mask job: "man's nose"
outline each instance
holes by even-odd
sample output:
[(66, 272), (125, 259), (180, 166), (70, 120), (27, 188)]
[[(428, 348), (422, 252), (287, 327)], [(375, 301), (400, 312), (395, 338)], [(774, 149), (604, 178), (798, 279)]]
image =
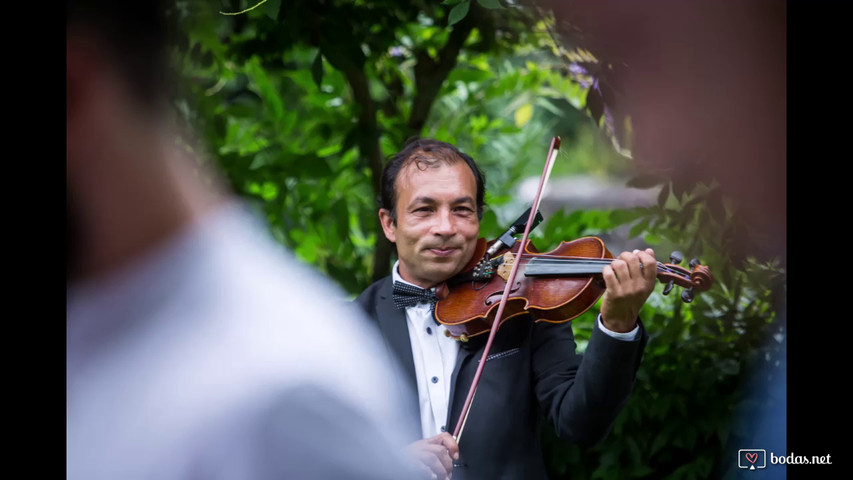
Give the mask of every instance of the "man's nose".
[(441, 210), (436, 217), (436, 222), (433, 227), (433, 233), (437, 235), (446, 236), (450, 236), (454, 234), (456, 229), (454, 219), (451, 212), (448, 210)]

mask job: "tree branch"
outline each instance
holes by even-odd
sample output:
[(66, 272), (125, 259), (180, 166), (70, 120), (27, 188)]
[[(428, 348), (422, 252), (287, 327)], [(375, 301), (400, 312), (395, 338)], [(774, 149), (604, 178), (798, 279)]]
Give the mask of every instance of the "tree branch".
[[(379, 197), (381, 177), (383, 166), (381, 148), (379, 142), (379, 130), (376, 115), (376, 105), (370, 94), (367, 76), (364, 70), (363, 63), (332, 46), (324, 49), (321, 44), (323, 54), (335, 68), (343, 73), (351, 90), (355, 103), (359, 107), (358, 118), (358, 144), (360, 153), (367, 161), (371, 174), (371, 181), (375, 199)], [(377, 234), (374, 250), (373, 269), (372, 280), (375, 281), (387, 275), (390, 271), (391, 245), (383, 235), (381, 225), (377, 214), (374, 225), (374, 229)]]
[[(475, 26), (479, 13), (478, 8), (472, 8), (464, 19), (455, 25), (447, 42), (439, 52), (437, 60), (433, 60), (424, 50), (417, 52), (418, 62), (415, 66), (416, 93), (407, 125), (408, 137), (419, 134), (425, 125), (430, 110), (446, 78), (456, 65), (462, 47)], [(331, 48), (322, 49), (324, 55), (334, 67), (343, 73), (350, 87), (355, 102), (360, 108), (358, 119), (359, 139), (358, 144), (361, 155), (366, 159), (372, 175), (372, 184), (375, 198), (379, 197), (383, 160), (379, 139), (379, 129), (376, 115), (377, 106), (369, 91), (367, 77), (364, 70), (363, 63), (342, 53), (339, 49)], [(374, 252), (372, 281), (375, 281), (387, 275), (390, 271), (392, 244), (385, 238), (377, 215), (375, 222), (376, 240)]]
[[(343, 72), (352, 91), (353, 97), (360, 108), (358, 119), (359, 137), (359, 149), (364, 158), (366, 158), (370, 169), (374, 198), (378, 198), (380, 193), (380, 185), (383, 166), (381, 149), (379, 141), (379, 130), (376, 115), (376, 105), (369, 91), (367, 78), (363, 69), (347, 68)], [(377, 214), (375, 221), (376, 240), (374, 249), (373, 270), (372, 280), (376, 281), (390, 273), (391, 243), (385, 238)]]
[(425, 124), (432, 106), (444, 82), (449, 74), (456, 66), (461, 49), (475, 26), (480, 15), (479, 8), (473, 5), (467, 16), (454, 26), (447, 42), (439, 51), (437, 60), (433, 60), (424, 48), (416, 53), (418, 61), (414, 68), (416, 89), (416, 93), (413, 101), (409, 120), (407, 124), (408, 137), (419, 135)]

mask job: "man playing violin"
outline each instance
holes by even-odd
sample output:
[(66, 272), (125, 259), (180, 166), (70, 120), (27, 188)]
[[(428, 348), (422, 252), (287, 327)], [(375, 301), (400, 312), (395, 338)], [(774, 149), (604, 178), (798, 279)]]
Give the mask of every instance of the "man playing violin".
[(593, 446), (604, 438), (630, 394), (648, 335), (637, 315), (656, 284), (654, 251), (621, 252), (603, 272), (606, 289), (593, 333), (583, 356), (577, 353), (571, 323), (534, 322), (530, 314), (505, 322), (497, 332), (459, 443), (451, 436), (480, 360), (487, 335), (480, 335), (465, 342), (456, 341), (434, 318), (430, 290), (462, 271), (474, 255), (484, 203), (484, 177), (472, 158), (448, 143), (423, 138), (410, 143), (389, 161), (382, 174), (379, 216), (385, 236), (396, 245), (398, 257), (391, 275), (371, 285), (356, 300), (380, 328), (387, 346), (403, 364), (400, 385), (418, 393), (419, 404), (406, 406), (413, 418), (420, 418), (421, 439), (413, 439), (408, 450), (422, 462), (428, 478), (483, 479), (508, 478), (547, 479), (541, 452), (539, 422), (543, 413), (563, 440)]

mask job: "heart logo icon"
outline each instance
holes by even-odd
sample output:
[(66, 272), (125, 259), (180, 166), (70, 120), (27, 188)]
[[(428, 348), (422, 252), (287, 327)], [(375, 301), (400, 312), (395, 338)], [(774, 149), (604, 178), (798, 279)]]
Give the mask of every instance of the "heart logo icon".
[(746, 458), (749, 462), (754, 464), (758, 458), (758, 456), (757, 452), (752, 452), (750, 453), (746, 453), (745, 456)]

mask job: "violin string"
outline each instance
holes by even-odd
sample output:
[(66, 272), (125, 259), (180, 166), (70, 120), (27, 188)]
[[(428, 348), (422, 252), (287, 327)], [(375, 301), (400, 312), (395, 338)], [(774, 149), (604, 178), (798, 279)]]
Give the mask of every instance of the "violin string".
[[(534, 263), (528, 262), (528, 265), (543, 266), (577, 266), (581, 267), (586, 266), (605, 266), (611, 264), (614, 259), (573, 258), (556, 256), (546, 257), (538, 256), (526, 256), (522, 258), (531, 258)], [(684, 273), (674, 269), (667, 265), (657, 261), (657, 269), (661, 272), (685, 276)], [(583, 270), (577, 270), (578, 273), (583, 273)]]
[[(603, 264), (609, 264), (617, 258), (602, 258), (602, 259), (583, 257), (571, 257), (555, 255), (526, 255), (521, 258), (531, 259), (531, 261), (535, 261), (535, 264), (567, 264), (572, 263)], [(668, 265), (658, 261), (657, 266), (664, 268), (670, 268)]]
[[(530, 254), (526, 255), (523, 255), (522, 258), (534, 260), (538, 263), (559, 262), (577, 262), (600, 263), (610, 263), (617, 258), (602, 258), (576, 257), (556, 255), (538, 254)], [(656, 263), (660, 266), (666, 265), (659, 261)]]
[[(614, 259), (596, 260), (584, 260), (564, 259), (566, 260), (544, 259), (541, 260), (537, 259), (534, 261), (528, 262), (528, 265), (543, 266), (579, 265), (586, 266), (602, 266), (610, 265)], [(669, 272), (676, 272), (678, 271), (665, 264), (658, 262), (656, 265), (659, 270)]]

